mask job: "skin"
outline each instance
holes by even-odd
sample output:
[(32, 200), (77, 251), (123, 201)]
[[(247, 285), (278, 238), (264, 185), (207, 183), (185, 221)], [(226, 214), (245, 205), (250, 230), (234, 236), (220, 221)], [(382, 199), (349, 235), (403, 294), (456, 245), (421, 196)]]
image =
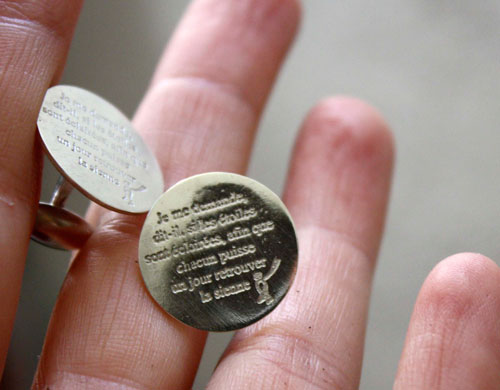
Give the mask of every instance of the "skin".
[[(381, 116), (371, 107), (355, 99), (338, 96), (320, 101), (306, 117), (296, 142), (283, 198), (296, 223), (300, 246), (300, 266), (292, 289), (280, 306), (265, 319), (236, 333), (207, 387), (211, 389), (356, 389), (359, 385), (365, 331), (371, 284), (384, 223), (393, 161), (393, 139)], [(245, 172), (259, 118), (272, 84), (294, 35), (300, 16), (300, 6), (293, 0), (194, 0), (162, 57), (133, 122), (158, 157), (168, 186), (187, 176), (208, 171)], [(61, 291), (48, 330), (33, 389), (190, 389), (207, 336), (168, 317), (149, 297), (136, 265), (137, 242), (143, 217), (122, 216), (93, 205), (87, 215), (96, 230), (85, 246), (76, 254)], [(46, 89), (58, 82), (81, 4), (75, 0), (0, 0), (0, 187), (2, 271), (0, 275), (0, 368), (4, 364), (17, 303), (28, 242), (38, 202), (41, 150), (35, 136), (36, 118)], [(417, 299), (394, 386), (396, 390), (479, 389), (500, 389), (500, 269), (490, 260), (480, 255), (463, 253), (443, 260), (428, 276)]]

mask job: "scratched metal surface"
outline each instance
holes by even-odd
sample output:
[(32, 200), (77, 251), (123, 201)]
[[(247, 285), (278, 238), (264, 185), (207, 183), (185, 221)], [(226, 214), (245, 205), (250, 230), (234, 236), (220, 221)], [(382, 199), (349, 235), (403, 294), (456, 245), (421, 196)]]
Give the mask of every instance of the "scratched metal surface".
[(155, 203), (146, 218), (139, 242), (139, 264), (144, 281), (151, 295), (162, 308), (180, 321), (199, 329), (218, 332), (234, 330), (250, 325), (272, 311), (284, 297), (288, 291), (296, 273), (298, 252), (297, 240), (293, 223), (285, 206), (276, 194), (258, 182), (242, 175), (222, 172), (212, 172), (189, 177), (170, 187)]

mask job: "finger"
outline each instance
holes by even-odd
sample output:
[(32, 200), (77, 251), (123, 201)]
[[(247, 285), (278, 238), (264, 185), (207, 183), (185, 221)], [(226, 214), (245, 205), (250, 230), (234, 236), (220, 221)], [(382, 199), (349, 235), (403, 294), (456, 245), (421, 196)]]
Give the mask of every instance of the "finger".
[(149, 89), (134, 119), (136, 126), (159, 158), (166, 177), (166, 187), (185, 177), (209, 170), (244, 172), (247, 166), (255, 129), (262, 109), (287, 49), (294, 35), (298, 24), (299, 8), (295, 0), (252, 1), (248, 0), (233, 2), (229, 1), (202, 0), (194, 3), (181, 23), (158, 66)]
[[(206, 171), (223, 171), (246, 172), (256, 127), (262, 110), (284, 56), (295, 34), (300, 12), (297, 0), (248, 1), (232, 1), (199, 0), (194, 3), (179, 26), (159, 63), (150, 86), (134, 118), (134, 124), (158, 158), (164, 174), (166, 188), (183, 178)], [(116, 217), (97, 206), (88, 213), (89, 222), (97, 225), (104, 213), (107, 219)]]
[(390, 134), (381, 118), (373, 109), (354, 99), (341, 98), (324, 101), (312, 111), (305, 123), (297, 141), (284, 198), (297, 225), (300, 251), (297, 276), (287, 296), (278, 308), (262, 321), (237, 333), (220, 363), (209, 385), (209, 389), (256, 389), (315, 388), (358, 389), (369, 295), (375, 260), (382, 230), (391, 174), (392, 156), (392, 143)]
[[(215, 170), (243, 172), (246, 166), (258, 115), (271, 86), (271, 82), (292, 38), (298, 16), (297, 4), (291, 0), (199, 0), (189, 9), (160, 64), (153, 82), (134, 119), (136, 126), (153, 148), (160, 161), (168, 185), (181, 178), (199, 172)], [(166, 388), (181, 389), (190, 387), (198, 364), (206, 334), (186, 327), (162, 312), (146, 291), (137, 266), (137, 245), (141, 219), (93, 210), (92, 215), (96, 220), (101, 219), (100, 227), (74, 261), (60, 295), (50, 326), (37, 376), (36, 388), (70, 388), (84, 382), (88, 386), (108, 388), (117, 383), (127, 388)]]
[(35, 122), (46, 90), (58, 77), (62, 69), (79, 10), (81, 1), (55, 1), (45, 0), (36, 2), (30, 1), (0, 1), (0, 131), (2, 135), (0, 143), (0, 211), (2, 222), (0, 226), (0, 252), (2, 256), (2, 272), (0, 272), (0, 305), (2, 312), (0, 319), (0, 377), (3, 368), (18, 300), (25, 258), (35, 214), (39, 191), (39, 179), (41, 172), (40, 148), (35, 141)]
[(439, 263), (426, 280), (418, 297), (410, 324), (394, 388), (418, 390), (450, 389), (459, 390), (464, 389), (491, 390), (500, 389), (500, 268), (487, 258), (477, 254), (464, 253), (453, 256)]

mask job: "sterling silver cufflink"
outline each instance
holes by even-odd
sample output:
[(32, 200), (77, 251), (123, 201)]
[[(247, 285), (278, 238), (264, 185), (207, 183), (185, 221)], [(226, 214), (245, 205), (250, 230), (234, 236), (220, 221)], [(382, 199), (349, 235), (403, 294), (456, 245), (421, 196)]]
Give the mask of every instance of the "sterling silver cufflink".
[(45, 245), (59, 249), (74, 249), (82, 246), (93, 230), (83, 218), (65, 209), (64, 204), (73, 187), (95, 202), (106, 208), (123, 213), (146, 213), (163, 191), (163, 177), (157, 161), (125, 115), (104, 99), (86, 90), (72, 86), (61, 85), (50, 88), (47, 92), (42, 104), (37, 123), (38, 130), (43, 146), (48, 157), (62, 175), (57, 185), (50, 203), (40, 203), (32, 238)]

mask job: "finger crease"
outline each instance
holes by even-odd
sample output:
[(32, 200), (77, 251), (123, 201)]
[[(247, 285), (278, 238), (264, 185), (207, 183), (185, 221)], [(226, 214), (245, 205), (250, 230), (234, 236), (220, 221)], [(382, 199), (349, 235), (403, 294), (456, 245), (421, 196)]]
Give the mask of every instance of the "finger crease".
[(240, 89), (236, 87), (231, 83), (226, 83), (214, 80), (208, 77), (188, 75), (175, 75), (177, 76), (164, 77), (152, 86), (152, 90), (159, 88), (171, 86), (171, 85), (176, 83), (189, 85), (199, 89), (208, 89), (227, 96), (238, 103), (242, 108), (250, 113), (253, 123), (258, 116), (258, 111), (254, 104), (250, 100), (247, 95), (243, 93)]
[(304, 234), (312, 234), (315, 232), (320, 231), (334, 240), (342, 243), (349, 246), (353, 251), (359, 254), (361, 258), (365, 260), (367, 263), (372, 264), (373, 257), (360, 241), (356, 239), (350, 234), (338, 228), (336, 228), (319, 224), (308, 224), (304, 225), (301, 225), (297, 230), (300, 235), (301, 230), (305, 232)]
[[(7, 21), (7, 23), (15, 27), (22, 28), (28, 30), (42, 30), (46, 32), (50, 35), (65, 38), (69, 26), (67, 18), (60, 18), (57, 11), (49, 6), (42, 3), (38, 4), (35, 1), (28, 4), (21, 2), (0, 1), (0, 11), (3, 16), (0, 16), (0, 20), (2, 19)], [(57, 8), (57, 5), (52, 6)]]
[[(61, 388), (64, 388), (78, 385), (84, 388), (102, 388), (108, 390), (156, 390), (157, 388), (140, 383), (131, 379), (127, 379), (118, 376), (93, 373), (80, 373), (74, 370), (66, 370), (62, 371), (58, 371), (56, 375), (57, 380), (54, 384), (54, 389), (60, 388), (58, 384), (62, 384)], [(36, 383), (34, 386), (34, 390), (45, 390), (49, 385), (52, 389), (52, 385), (44, 383)]]
[(287, 331), (283, 329), (273, 329), (271, 335), (268, 329), (264, 328), (236, 346), (234, 353), (242, 353), (255, 352), (263, 359), (274, 366), (278, 368), (289, 378), (297, 378), (311, 384), (317, 389), (346, 388), (350, 382), (348, 377), (336, 362), (337, 359), (333, 356), (332, 352), (324, 350), (322, 346), (312, 342), (302, 335)]

